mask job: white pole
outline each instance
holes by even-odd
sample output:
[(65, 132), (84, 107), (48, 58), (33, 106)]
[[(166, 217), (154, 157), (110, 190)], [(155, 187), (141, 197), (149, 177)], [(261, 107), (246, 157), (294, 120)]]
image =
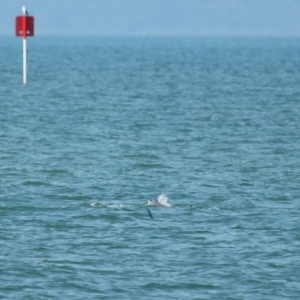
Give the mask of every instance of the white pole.
[(23, 84), (26, 84), (27, 76), (26, 71), (27, 73), (26, 58), (26, 38), (23, 38)]

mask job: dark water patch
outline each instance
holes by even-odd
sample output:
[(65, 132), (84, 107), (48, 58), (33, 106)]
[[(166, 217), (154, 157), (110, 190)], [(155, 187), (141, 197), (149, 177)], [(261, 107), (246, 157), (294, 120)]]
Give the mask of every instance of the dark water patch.
[(45, 170), (41, 170), (40, 172), (50, 175), (50, 176), (54, 176), (62, 174), (68, 174), (70, 173), (69, 170), (63, 169), (43, 169)]
[(167, 167), (163, 164), (151, 163), (138, 163), (133, 165), (133, 168), (142, 169), (164, 169)]
[(36, 181), (31, 180), (23, 182), (23, 185), (26, 186), (31, 187), (29, 186), (35, 187), (39, 187), (41, 186), (48, 187), (52, 185), (48, 183), (50, 182), (42, 181)]

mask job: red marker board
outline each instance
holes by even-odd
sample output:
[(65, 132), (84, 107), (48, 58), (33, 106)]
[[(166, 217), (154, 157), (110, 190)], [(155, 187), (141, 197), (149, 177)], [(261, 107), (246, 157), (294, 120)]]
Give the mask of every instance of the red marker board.
[(34, 17), (32, 16), (17, 16), (15, 20), (15, 34), (16, 36), (25, 38), (27, 37), (34, 36)]

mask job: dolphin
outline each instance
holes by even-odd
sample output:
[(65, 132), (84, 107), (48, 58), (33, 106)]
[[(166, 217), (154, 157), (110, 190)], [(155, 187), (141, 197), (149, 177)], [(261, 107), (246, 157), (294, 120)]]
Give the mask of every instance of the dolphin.
[(154, 218), (150, 210), (147, 208), (149, 216), (151, 219), (155, 219)]

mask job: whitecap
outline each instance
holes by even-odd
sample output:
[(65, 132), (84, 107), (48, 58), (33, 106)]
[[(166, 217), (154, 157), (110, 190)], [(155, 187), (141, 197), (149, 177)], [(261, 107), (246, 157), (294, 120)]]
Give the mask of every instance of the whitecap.
[(220, 210), (218, 207), (214, 206), (208, 209), (212, 210)]

